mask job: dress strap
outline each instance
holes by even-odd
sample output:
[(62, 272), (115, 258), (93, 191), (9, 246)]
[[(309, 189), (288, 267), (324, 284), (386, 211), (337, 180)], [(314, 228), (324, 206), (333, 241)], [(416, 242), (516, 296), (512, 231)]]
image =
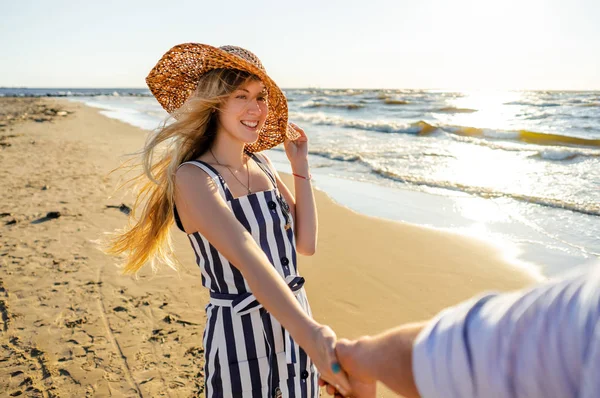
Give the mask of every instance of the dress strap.
[(275, 174), (264, 160), (261, 160), (261, 157), (256, 154), (252, 153), (249, 153), (249, 154), (263, 171), (269, 178), (271, 181), (275, 189), (278, 190)]

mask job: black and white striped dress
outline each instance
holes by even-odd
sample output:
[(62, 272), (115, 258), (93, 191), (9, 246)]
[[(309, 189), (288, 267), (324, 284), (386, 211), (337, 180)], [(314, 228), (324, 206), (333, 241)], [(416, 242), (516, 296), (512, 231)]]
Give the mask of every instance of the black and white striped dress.
[[(203, 337), (205, 360), (205, 393), (207, 398), (220, 397), (319, 397), (318, 375), (312, 362), (276, 319), (262, 307), (251, 292), (241, 272), (213, 247), (207, 239), (196, 231), (187, 235), (193, 247), (202, 276), (202, 282), (210, 291), (210, 301), (206, 307), (207, 322)], [(298, 275), (293, 222), (284, 199), (279, 193), (273, 171), (261, 157), (252, 153), (252, 158), (273, 182), (274, 189), (234, 198), (221, 175), (211, 166), (201, 161), (189, 161), (212, 177), (236, 218), (243, 225), (266, 254), (273, 266), (290, 287), (303, 309), (311, 316), (311, 310), (303, 287), (304, 279)], [(175, 208), (175, 217), (178, 227), (183, 228)]]

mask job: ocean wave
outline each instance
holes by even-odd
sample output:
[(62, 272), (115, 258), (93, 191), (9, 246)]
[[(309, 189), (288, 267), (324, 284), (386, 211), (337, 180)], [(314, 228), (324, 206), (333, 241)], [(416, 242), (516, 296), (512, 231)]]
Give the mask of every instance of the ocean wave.
[(445, 107), (441, 108), (435, 109), (431, 112), (438, 113), (473, 113), (478, 111), (479, 110), (468, 108), (464, 108), (448, 107)]
[(600, 147), (600, 139), (590, 139), (551, 133), (543, 133), (525, 130), (511, 131), (488, 129), (460, 126), (443, 126), (442, 129), (461, 136), (476, 136), (493, 139), (514, 140), (521, 142), (540, 145), (573, 145), (587, 147)]
[(365, 161), (361, 155), (345, 151), (323, 150), (314, 150), (312, 149), (308, 151), (310, 154), (322, 157), (333, 160), (348, 162), (360, 162)]
[(587, 215), (600, 216), (600, 205), (595, 203), (570, 202), (558, 199), (524, 194), (515, 192), (508, 192), (496, 191), (487, 187), (473, 186), (447, 181), (432, 180), (416, 176), (408, 175), (400, 175), (388, 170), (384, 168), (372, 167), (372, 172), (385, 178), (404, 183), (415, 185), (458, 191), (486, 198), (509, 198), (523, 202), (537, 204), (543, 206), (568, 210)]
[(385, 104), (390, 105), (405, 105), (410, 104), (410, 102), (405, 100), (402, 100), (394, 99), (387, 97), (385, 97), (381, 99), (383, 99)]
[(502, 105), (515, 105), (522, 106), (541, 107), (558, 107), (563, 105), (561, 103), (547, 102), (537, 102), (517, 101), (510, 101), (512, 102), (507, 102)]
[(333, 96), (354, 96), (363, 94), (366, 91), (362, 89), (338, 89), (336, 90), (327, 90), (321, 91), (324, 95)]
[(326, 115), (322, 113), (309, 114), (298, 112), (290, 112), (289, 116), (291, 120), (295, 120), (309, 122), (318, 125), (322, 125), (337, 126), (347, 128), (351, 128), (386, 133), (396, 133), (416, 135), (428, 135), (437, 130), (437, 127), (431, 125), (426, 122), (422, 121), (408, 124), (384, 121), (351, 120), (336, 116)]
[(587, 156), (585, 157), (594, 156), (600, 156), (600, 153), (594, 154), (586, 154), (579, 151), (575, 151), (563, 149), (563, 150), (557, 149), (559, 150), (549, 150), (541, 151), (532, 157), (543, 159), (545, 160), (558, 161), (563, 161), (572, 160), (577, 158), (581, 156)]
[(473, 137), (478, 137), (483, 139), (516, 141), (522, 143), (550, 146), (574, 146), (600, 148), (600, 139), (583, 138), (552, 133), (544, 133), (525, 130), (500, 130), (461, 126), (433, 125), (421, 120), (413, 123), (400, 123), (389, 121), (376, 121), (345, 119), (338, 116), (327, 115), (323, 113), (312, 113), (290, 112), (290, 118), (319, 125), (328, 125), (386, 133), (396, 133), (418, 135), (429, 135), (439, 130), (460, 136)]
[(355, 110), (359, 109), (364, 108), (365, 105), (361, 104), (349, 103), (329, 103), (310, 101), (308, 101), (300, 106), (303, 108), (325, 108), (340, 109)]
[(579, 158), (584, 159), (590, 157), (600, 157), (600, 150), (584, 148), (563, 147), (559, 147), (548, 149), (541, 145), (532, 145), (525, 147), (517, 141), (512, 142), (508, 140), (489, 140), (484, 138), (469, 136), (462, 136), (448, 133), (448, 137), (458, 141), (487, 147), (493, 149), (505, 151), (531, 153), (527, 157), (551, 161), (567, 161)]
[[(309, 154), (323, 157), (328, 159), (346, 162), (357, 162), (368, 168), (370, 172), (386, 179), (416, 186), (442, 189), (464, 193), (490, 199), (499, 198), (506, 198), (547, 207), (567, 210), (585, 215), (600, 216), (600, 204), (593, 202), (572, 201), (548, 197), (539, 196), (516, 192), (505, 192), (483, 186), (469, 185), (451, 181), (437, 180), (421, 176), (400, 174), (386, 167), (382, 167), (377, 160), (381, 157), (376, 153), (372, 160), (368, 158), (373, 154), (358, 154), (345, 151), (323, 149), (325, 150), (311, 150)], [(575, 151), (556, 151), (551, 150), (539, 152), (538, 157), (555, 160), (569, 160), (581, 154)], [(423, 153), (422, 156), (445, 156), (437, 153)], [(600, 151), (595, 155), (600, 157)]]

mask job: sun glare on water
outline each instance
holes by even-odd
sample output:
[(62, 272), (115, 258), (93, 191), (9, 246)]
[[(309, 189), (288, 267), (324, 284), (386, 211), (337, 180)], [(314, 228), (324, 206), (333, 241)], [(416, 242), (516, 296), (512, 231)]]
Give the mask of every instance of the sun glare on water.
[(523, 93), (518, 91), (466, 91), (462, 92), (462, 96), (450, 99), (447, 103), (447, 109), (455, 111), (438, 116), (439, 121), (447, 125), (481, 128), (507, 130), (511, 128), (511, 121), (513, 121), (522, 109), (518, 105), (522, 99)]

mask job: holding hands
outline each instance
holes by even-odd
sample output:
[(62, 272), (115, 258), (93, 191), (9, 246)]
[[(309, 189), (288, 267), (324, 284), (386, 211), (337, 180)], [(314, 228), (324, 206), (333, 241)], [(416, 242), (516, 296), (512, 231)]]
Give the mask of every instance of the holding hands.
[(344, 371), (347, 373), (351, 389), (350, 395), (345, 395), (333, 385), (329, 383), (322, 377), (319, 381), (320, 386), (325, 386), (327, 393), (336, 397), (345, 396), (350, 396), (356, 398), (374, 398), (376, 395), (376, 380), (372, 374), (372, 368), (371, 357), (368, 352), (373, 348), (369, 343), (370, 338), (364, 337), (355, 341), (350, 341), (346, 339), (340, 339), (336, 345), (336, 355)]
[[(380, 381), (392, 390), (408, 398), (419, 396), (412, 371), (412, 352), (415, 339), (421, 330), (425, 327), (426, 323), (416, 323), (405, 325), (392, 329), (371, 337), (362, 337), (354, 341), (343, 339), (339, 340), (336, 345), (336, 354), (341, 366), (347, 374), (350, 383), (351, 391), (350, 396), (357, 398), (374, 398), (376, 393), (376, 381)], [(346, 395), (329, 382), (326, 378), (321, 378), (319, 384), (326, 387), (328, 393), (337, 397)]]

